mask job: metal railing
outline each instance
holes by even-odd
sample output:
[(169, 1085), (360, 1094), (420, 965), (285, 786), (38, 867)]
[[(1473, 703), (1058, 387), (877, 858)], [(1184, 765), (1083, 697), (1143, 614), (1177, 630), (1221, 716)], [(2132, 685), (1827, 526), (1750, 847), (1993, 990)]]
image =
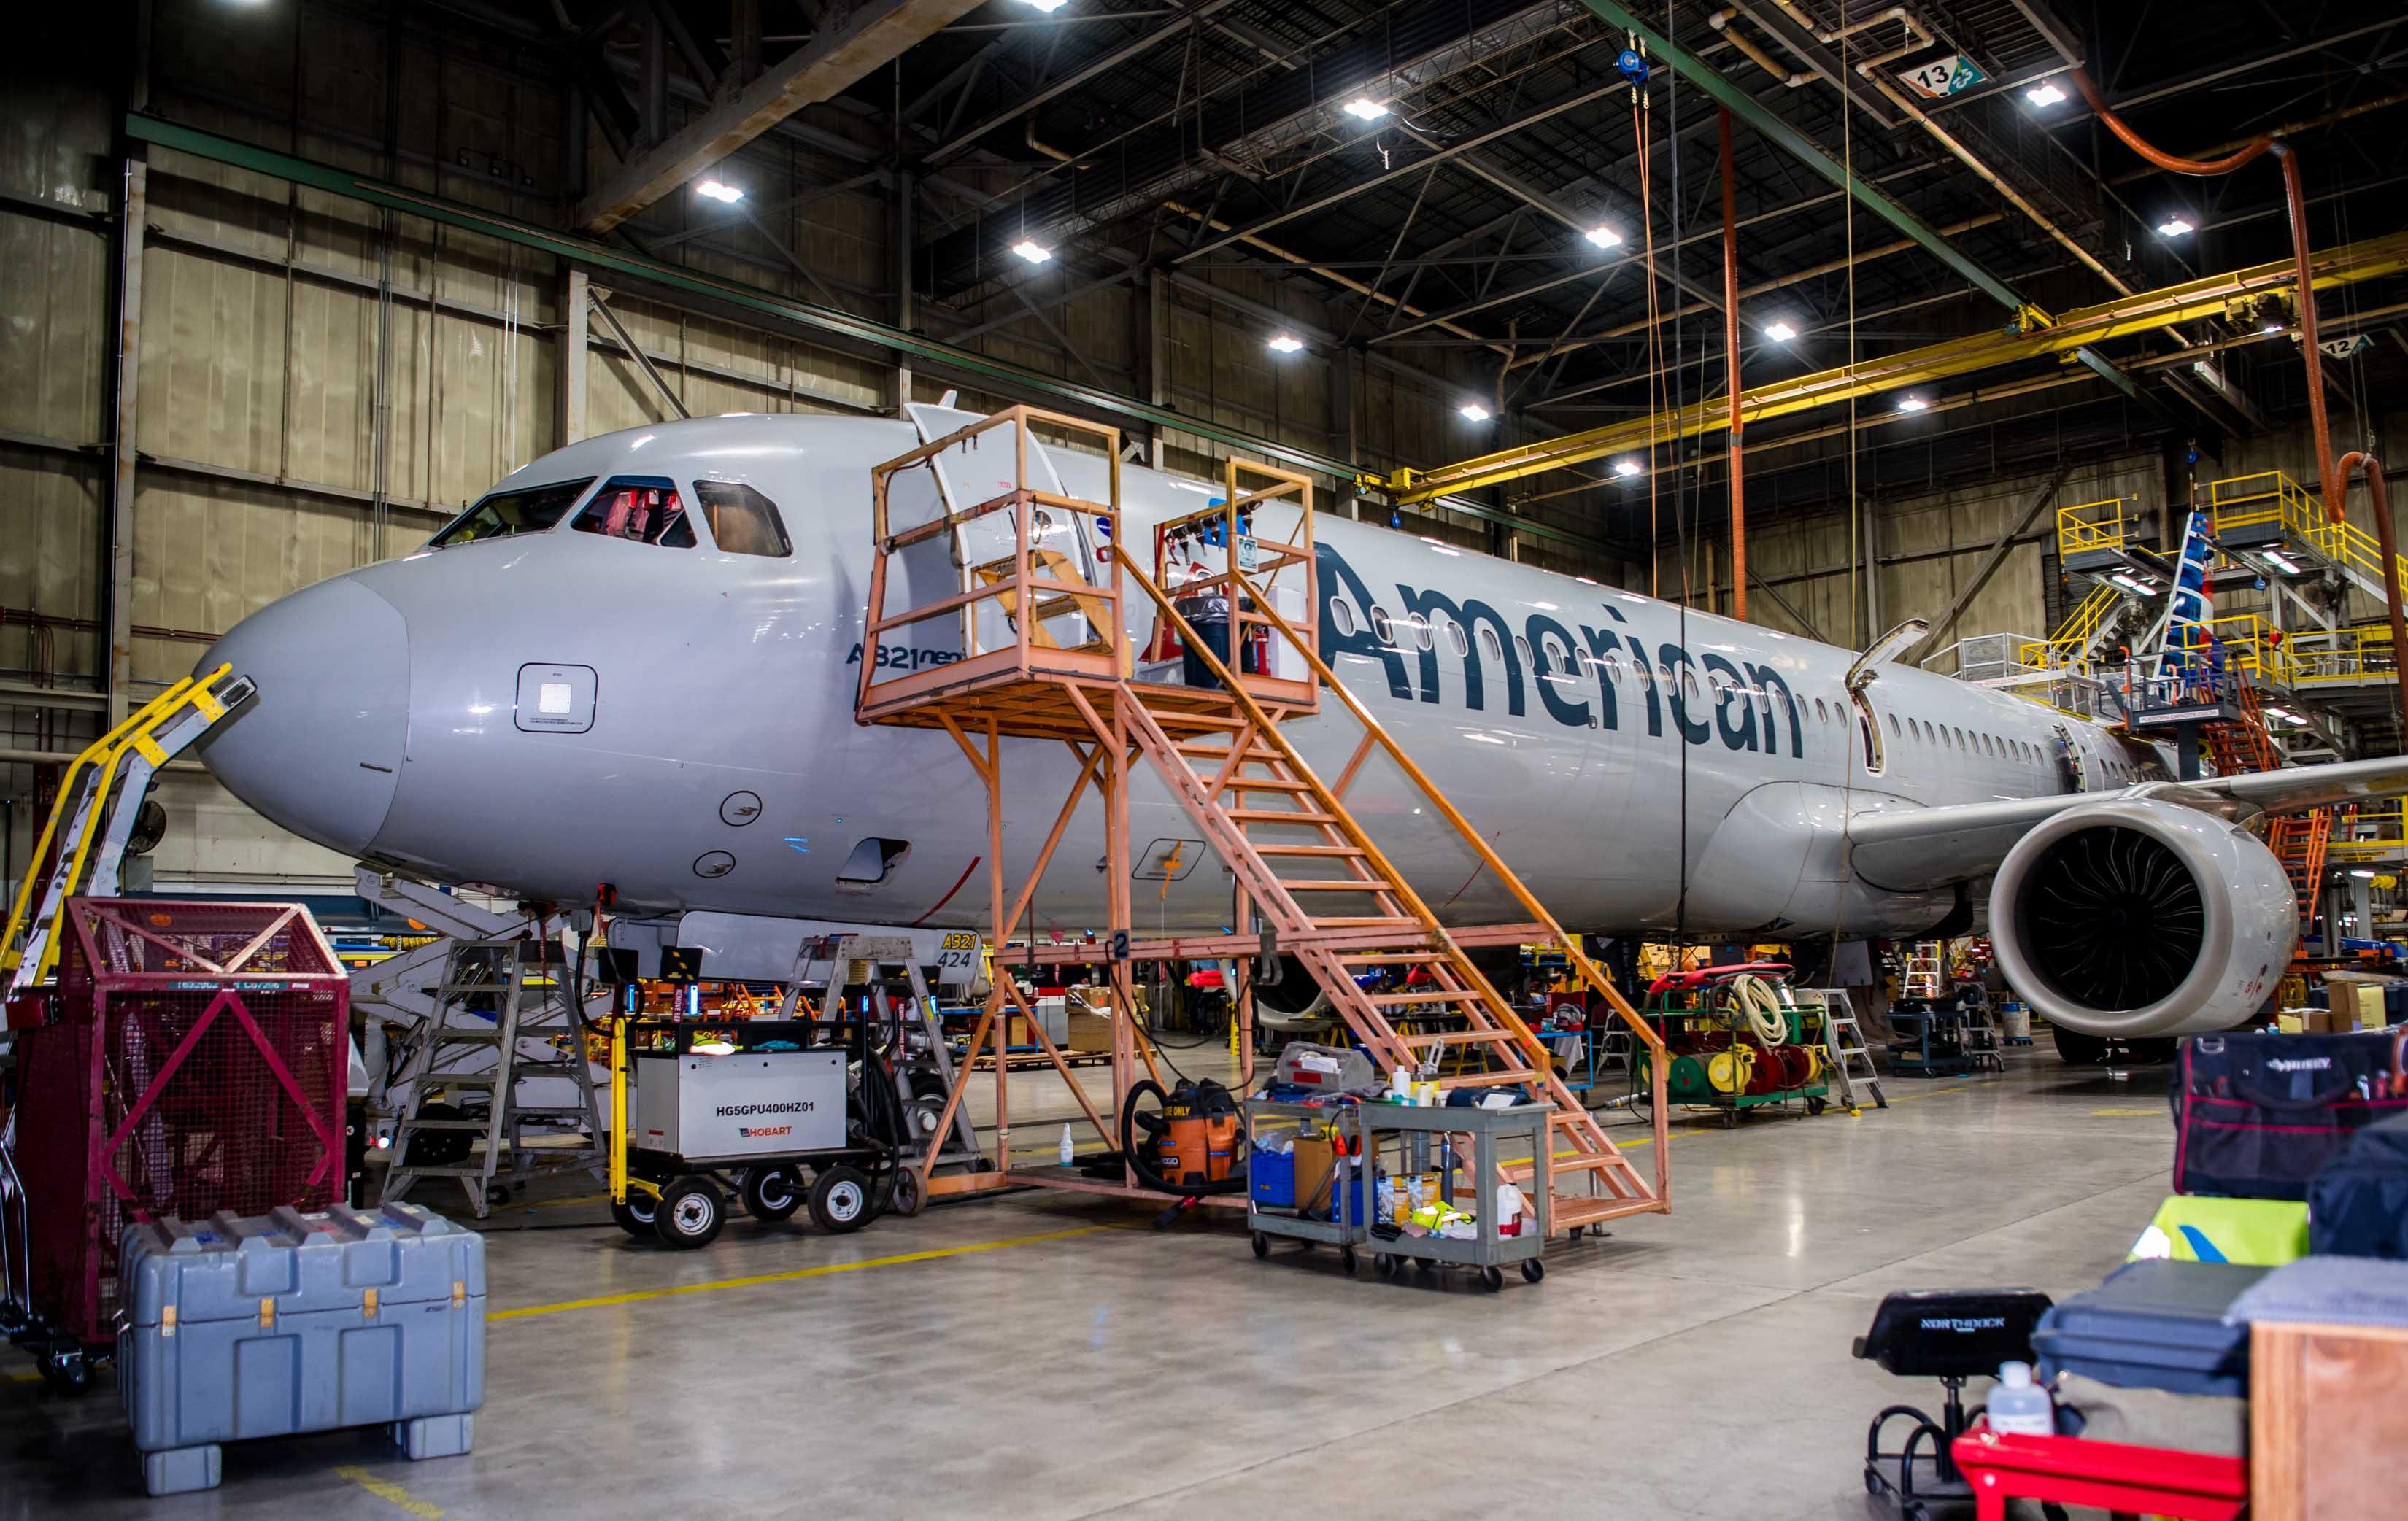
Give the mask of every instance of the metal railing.
[(2389, 631), (2386, 624), (2368, 624), (2327, 632), (2317, 631), (2291, 635), (2288, 646), (2294, 683), (2303, 686), (2329, 685), (2390, 679), (2398, 667)]
[[(2372, 534), (2345, 520), (2337, 524), (2328, 520), (2319, 503), (2282, 471), (2265, 471), (2213, 482), (2210, 490), (2212, 530), (2220, 538), (2226, 532), (2278, 523), (2289, 539), (2340, 568), (2355, 571), (2378, 590), (2383, 585), (2384, 572), (2379, 543)], [(2395, 556), (2403, 583), (2408, 583), (2408, 555)]]
[(2086, 663), (2089, 645), (2122, 600), (2122, 594), (2114, 585), (2102, 581), (2067, 616), (2054, 634), (2044, 640), (2026, 639), (2019, 645), (2015, 659), (2020, 664), (2042, 669), (2066, 669)]
[(2137, 515), (2126, 512), (2127, 504), (2138, 499), (2119, 497), (2060, 508), (2057, 514), (2059, 558), (2078, 553), (2120, 550), (2127, 547), (2137, 521)]
[(2408, 857), (2408, 808), (2400, 798), (2359, 805), (2352, 812), (2337, 819), (2335, 830), (2327, 846), (2328, 858), (2358, 861)]

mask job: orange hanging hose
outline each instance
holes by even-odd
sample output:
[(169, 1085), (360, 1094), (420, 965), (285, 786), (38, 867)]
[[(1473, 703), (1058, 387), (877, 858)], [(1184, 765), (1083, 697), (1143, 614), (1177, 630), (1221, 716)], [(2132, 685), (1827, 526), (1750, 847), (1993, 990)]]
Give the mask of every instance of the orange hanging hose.
[(1747, 587), (1738, 307), (1739, 304), (1736, 242), (1735, 178), (1731, 111), (1724, 106), (1718, 115), (1723, 219), (1724, 291), (1726, 354), (1726, 383), (1728, 399), (1728, 493), (1733, 583), (1731, 616), (1745, 621)]
[(2292, 235), (2302, 356), (2305, 368), (2315, 460), (2329, 521), (2337, 524), (2343, 520), (2344, 491), (2331, 452), (2329, 418), (2322, 379), (2304, 195), (2296, 150), (2266, 135), (2255, 137), (2229, 154), (2212, 160), (2192, 160), (2166, 152), (2146, 142), (2109, 107), (2102, 92), (2083, 69), (2070, 71), (2075, 86), (2102, 123), (2132, 150), (2156, 166), (2171, 172), (2201, 177), (2218, 176), (2238, 170), (2271, 151), (2282, 162), (2289, 222)]

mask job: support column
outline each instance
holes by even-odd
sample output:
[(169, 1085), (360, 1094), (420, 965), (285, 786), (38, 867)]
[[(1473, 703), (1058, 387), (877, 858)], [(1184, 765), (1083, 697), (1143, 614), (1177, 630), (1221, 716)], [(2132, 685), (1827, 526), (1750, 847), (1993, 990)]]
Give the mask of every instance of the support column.
[(586, 436), (588, 417), (589, 320), (590, 307), (589, 276), (581, 267), (568, 266), (562, 282), (561, 304), (563, 322), (556, 359), (558, 410), (556, 429), (558, 446), (566, 446)]
[(112, 473), (108, 490), (107, 612), (104, 660), (108, 722), (112, 727), (131, 713), (134, 534), (144, 236), (147, 220), (147, 164), (138, 149), (123, 161), (118, 206), (117, 334), (111, 443)]
[(1879, 584), (1880, 555), (1878, 519), (1875, 503), (1870, 497), (1860, 498), (1864, 550), (1864, 604), (1868, 624), (1864, 635), (1867, 648), (1886, 631), (1884, 621)]
[[(914, 204), (916, 177), (908, 170), (899, 170), (895, 177), (895, 211), (891, 229), (895, 250), (894, 267), (896, 283), (895, 325), (907, 332), (912, 330), (916, 316), (913, 286), (915, 259)], [(896, 353), (893, 397), (897, 417), (912, 399), (913, 373), (908, 353)]]
[[(1168, 406), (1168, 283), (1159, 271), (1149, 271), (1145, 277), (1149, 305), (1147, 377), (1149, 402), (1156, 407)], [(1165, 442), (1160, 428), (1154, 429), (1150, 443), (1150, 464), (1157, 470), (1165, 467)]]
[[(1125, 689), (1112, 696), (1111, 742), (1100, 774), (1105, 785), (1106, 846), (1105, 863), (1108, 879), (1108, 950), (1126, 947), (1134, 940), (1128, 820), (1128, 772), (1132, 750), (1126, 704), (1136, 699)], [(1126, 1111), (1127, 1094), (1136, 1080), (1134, 1059), (1138, 1045), (1136, 994), (1130, 959), (1115, 956), (1110, 962), (1112, 994), (1119, 1016), (1115, 1022), (1111, 1113), (1116, 1129)], [(1125, 1157), (1123, 1181), (1135, 1187), (1137, 1178)]]

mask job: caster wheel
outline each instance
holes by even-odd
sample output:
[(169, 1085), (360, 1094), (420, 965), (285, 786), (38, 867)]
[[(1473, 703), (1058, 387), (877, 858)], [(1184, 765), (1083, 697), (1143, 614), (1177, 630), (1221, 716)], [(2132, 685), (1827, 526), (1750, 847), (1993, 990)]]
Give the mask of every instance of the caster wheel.
[(1383, 1278), (1395, 1278), (1398, 1272), (1398, 1261), (1393, 1256), (1383, 1253), (1375, 1255), (1374, 1267), (1378, 1275)]
[(485, 1190), (485, 1201), (488, 1208), (503, 1206), (510, 1202), (513, 1196), (511, 1187), (496, 1182), (488, 1185)]
[(1575, 1226), (1570, 1229), (1569, 1235), (1570, 1240), (1576, 1242), (1582, 1240), (1586, 1228), (1583, 1226)]
[(1251, 1236), (1251, 1247), (1254, 1257), (1258, 1259), (1267, 1258), (1269, 1249), (1268, 1238), (1263, 1233), (1254, 1231)]
[(1500, 1290), (1504, 1281), (1501, 1270), (1494, 1265), (1482, 1267), (1479, 1271), (1480, 1281), (1483, 1286), (1489, 1291), (1494, 1292)]
[(679, 1179), (665, 1189), (657, 1204), (653, 1220), (655, 1232), (665, 1244), (676, 1249), (697, 1249), (710, 1244), (724, 1227), (726, 1213), (725, 1202), (716, 1184), (702, 1176), (691, 1175)]
[(821, 1170), (810, 1191), (809, 1207), (814, 1223), (829, 1233), (844, 1233), (860, 1229), (869, 1218), (870, 1186), (867, 1177), (858, 1170), (847, 1164), (835, 1164)]
[(899, 1216), (908, 1217), (915, 1216), (924, 1207), (926, 1191), (924, 1181), (917, 1171), (909, 1167), (902, 1167), (897, 1171), (891, 1188), (889, 1208)]
[(1542, 1280), (1545, 1274), (1544, 1265), (1539, 1258), (1533, 1258), (1525, 1260), (1521, 1265), (1521, 1272), (1526, 1281), (1534, 1284)]
[(796, 1170), (790, 1166), (780, 1164), (749, 1169), (743, 1176), (740, 1191), (745, 1209), (753, 1218), (766, 1222), (782, 1221), (792, 1215), (804, 1202), (804, 1188)]
[(654, 1222), (657, 1209), (657, 1200), (652, 1195), (631, 1190), (624, 1202), (614, 1202), (610, 1207), (613, 1221), (630, 1236), (645, 1239), (658, 1239)]
[(79, 1351), (53, 1352), (45, 1358), (40, 1368), (41, 1378), (53, 1388), (64, 1394), (80, 1394), (89, 1386), (91, 1368), (83, 1354)]
[(1340, 1257), (1340, 1263), (1342, 1270), (1350, 1275), (1357, 1272), (1358, 1262), (1357, 1254), (1353, 1246), (1341, 1246)]
[(1828, 1107), (1828, 1101), (1822, 1097), (1811, 1096), (1806, 1099), (1806, 1112), (1811, 1116), (1817, 1116), (1826, 1112)]
[(1885, 1493), (1887, 1486), (1881, 1475), (1869, 1465), (1863, 1474), (1865, 1487), (1868, 1493), (1877, 1497)]
[(1739, 1122), (1739, 1115), (1735, 1109), (1724, 1111), (1722, 1118), (1722, 1128), (1728, 1130), (1735, 1129)]
[(1416, 1259), (1413, 1264), (1416, 1274), (1422, 1277), (1428, 1277), (1436, 1272), (1436, 1263), (1426, 1259)]

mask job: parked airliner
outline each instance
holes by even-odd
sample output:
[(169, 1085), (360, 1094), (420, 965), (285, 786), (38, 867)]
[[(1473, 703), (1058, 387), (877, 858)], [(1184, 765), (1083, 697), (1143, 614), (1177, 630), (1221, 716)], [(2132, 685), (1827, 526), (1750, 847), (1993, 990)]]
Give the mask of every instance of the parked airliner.
[[(576, 905), (609, 883), (623, 915), (975, 928), (984, 917), (985, 824), (972, 773), (943, 732), (855, 724), (857, 661), (917, 670), (961, 658), (960, 619), (937, 618), (866, 649), (870, 468), (976, 419), (948, 407), (913, 406), (904, 419), (735, 416), (644, 427), (574, 443), (516, 471), (414, 552), (306, 588), (243, 620), (205, 657), (255, 681), (257, 698), (207, 742), (207, 764), (238, 797), (300, 835), (394, 870)], [(1893, 661), (1897, 640), (1869, 656), (1326, 513), (1316, 517), (1319, 631), (1332, 667), (1570, 928), (1796, 939), (1920, 933), (1965, 922), (1967, 885), (1992, 876), (1991, 931), (2015, 987), (2061, 1027), (2127, 1038), (2229, 1026), (2257, 1011), (2284, 970), (2297, 932), (2289, 881), (2249, 826), (2260, 812), (2408, 789), (2408, 767), (2380, 760), (2181, 785), (2153, 748), (2037, 704)], [(1169, 792), (1142, 778), (1131, 807), (1140, 931), (1225, 926), (1230, 882)], [(1498, 923), (1514, 906), (1394, 779), (1367, 774), (1349, 799), (1424, 898), (1450, 920)], [(1006, 769), (1021, 803), (1006, 837), (1006, 874), (1025, 874), (1075, 772), (1063, 746), (1030, 740)], [(991, 442), (896, 477), (897, 524), (1010, 486), (1010, 448)], [(1056, 856), (1032, 907), (1039, 931), (1091, 931), (1106, 915), (1100, 857), (1074, 844)], [(1130, 466), (1121, 472), (1124, 544), (1217, 499), (1220, 488)], [(963, 546), (937, 537), (906, 555), (889, 596), (919, 605), (963, 587)], [(1332, 774), (1354, 746), (1350, 721), (1326, 712), (1289, 729), (1307, 760)], [(1070, 496), (1105, 495), (1105, 460), (1091, 452), (1031, 446)], [(1085, 574), (1097, 564), (1095, 524), (1073, 514), (1053, 540)], [(1151, 637), (1151, 608), (1131, 593), (1132, 639)], [(708, 958), (703, 974), (781, 975)], [(1092, 805), (1068, 839), (1101, 840)]]

